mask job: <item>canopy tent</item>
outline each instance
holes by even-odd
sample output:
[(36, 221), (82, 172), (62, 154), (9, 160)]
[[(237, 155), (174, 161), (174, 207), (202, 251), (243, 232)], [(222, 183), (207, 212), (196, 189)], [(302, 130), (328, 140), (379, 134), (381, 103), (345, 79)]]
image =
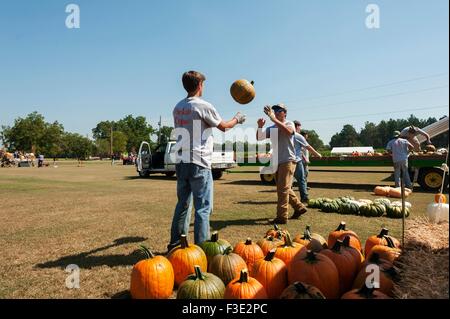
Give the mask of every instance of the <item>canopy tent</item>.
[(335, 147), (331, 150), (331, 154), (337, 155), (340, 154), (351, 154), (355, 152), (363, 153), (367, 153), (369, 152), (374, 153), (374, 151), (373, 147), (364, 146), (362, 147)]

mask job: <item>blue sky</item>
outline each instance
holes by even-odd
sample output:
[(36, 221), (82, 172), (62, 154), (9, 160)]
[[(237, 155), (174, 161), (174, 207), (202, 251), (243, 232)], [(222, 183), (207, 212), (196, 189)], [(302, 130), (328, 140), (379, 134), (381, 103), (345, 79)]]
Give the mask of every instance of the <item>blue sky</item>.
[[(36, 1), (0, 0), (0, 125), (11, 125), (14, 119), (36, 110), (49, 121), (58, 120), (69, 131), (91, 135), (91, 130), (100, 120), (117, 120), (129, 114), (146, 116), (154, 125), (161, 114), (164, 125), (172, 125), (171, 112), (175, 104), (185, 95), (180, 79), (183, 72), (190, 69), (200, 70), (207, 76), (204, 98), (214, 104), (223, 118), (231, 118), (237, 110), (246, 113), (248, 117), (245, 127), (255, 126), (264, 105), (284, 101), (289, 109), (288, 118), (301, 120), (304, 128), (316, 130), (325, 143), (348, 122), (360, 130), (365, 121), (407, 117), (411, 113), (421, 118), (448, 115), (448, 23), (448, 0), (345, 1), (251, 0), (208, 1), (204, 0), (130, 1), (77, 0), (72, 1), (46, 0)], [(240, 78), (254, 79), (257, 96), (249, 105), (240, 105), (234, 102), (229, 93), (230, 83)], [(66, 16), (65, 8), (68, 3), (78, 4), (81, 12), (81, 29), (68, 29), (65, 25)], [(380, 29), (368, 29), (365, 24), (368, 3), (376, 3), (380, 9)]]

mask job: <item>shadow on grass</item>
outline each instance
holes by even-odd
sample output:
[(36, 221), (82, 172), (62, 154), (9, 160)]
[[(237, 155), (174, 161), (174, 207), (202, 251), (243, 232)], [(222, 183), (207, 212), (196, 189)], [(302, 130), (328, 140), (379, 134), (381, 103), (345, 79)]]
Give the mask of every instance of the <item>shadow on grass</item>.
[(256, 225), (273, 225), (269, 223), (269, 218), (260, 218), (258, 219), (247, 219), (225, 220), (211, 220), (210, 223), (211, 228), (215, 230), (220, 230), (225, 228), (229, 226), (249, 226)]
[(170, 177), (169, 176), (161, 175), (151, 175), (147, 177), (141, 177), (137, 175), (133, 176), (126, 176), (122, 178), (125, 180), (136, 180), (140, 179), (155, 180), (166, 180), (171, 181), (171, 180), (175, 181), (178, 179), (174, 176)]
[(277, 201), (256, 201), (248, 200), (246, 201), (240, 201), (236, 202), (237, 204), (250, 205), (268, 205), (277, 204)]
[(107, 255), (93, 256), (95, 253), (106, 250), (110, 248), (126, 244), (145, 241), (148, 238), (140, 237), (125, 237), (114, 240), (112, 244), (101, 247), (85, 252), (73, 255), (65, 256), (55, 260), (37, 264), (35, 267), (40, 268), (64, 268), (71, 264), (74, 264), (81, 268), (89, 269), (94, 267), (103, 266), (107, 266), (111, 267), (118, 266), (133, 265), (142, 258), (142, 254), (138, 249), (127, 255), (122, 254), (114, 255)]
[(114, 294), (114, 295), (111, 296), (111, 299), (131, 299), (131, 295), (130, 290), (125, 290)]

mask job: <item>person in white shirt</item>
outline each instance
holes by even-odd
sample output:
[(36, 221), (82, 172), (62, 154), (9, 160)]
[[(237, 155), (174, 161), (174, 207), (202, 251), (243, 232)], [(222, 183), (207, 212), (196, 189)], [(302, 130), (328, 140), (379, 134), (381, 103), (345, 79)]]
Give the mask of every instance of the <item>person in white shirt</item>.
[(421, 151), (420, 143), (417, 137), (419, 135), (423, 135), (426, 139), (426, 143), (428, 144), (432, 144), (431, 139), (428, 133), (427, 133), (421, 129), (415, 126), (411, 125), (411, 126), (404, 128), (400, 133), (399, 137), (402, 138), (407, 139), (414, 147), (413, 151), (417, 152)]
[(190, 219), (190, 210), (192, 201), (195, 209), (194, 236), (195, 244), (199, 244), (210, 238), (209, 230), (210, 226), (209, 221), (213, 206), (213, 182), (211, 170), (211, 164), (213, 149), (213, 140), (212, 129), (217, 128), (222, 131), (233, 128), (236, 124), (242, 124), (245, 120), (245, 116), (239, 112), (229, 121), (224, 121), (216, 110), (214, 106), (201, 98), (203, 93), (205, 76), (199, 72), (191, 71), (184, 73), (182, 77), (183, 86), (188, 93), (187, 97), (179, 102), (173, 110), (174, 126), (174, 134), (177, 138), (177, 144), (173, 147), (176, 154), (177, 196), (178, 200), (172, 221), (170, 242), (167, 247), (169, 251), (180, 244), (181, 235), (188, 234)]

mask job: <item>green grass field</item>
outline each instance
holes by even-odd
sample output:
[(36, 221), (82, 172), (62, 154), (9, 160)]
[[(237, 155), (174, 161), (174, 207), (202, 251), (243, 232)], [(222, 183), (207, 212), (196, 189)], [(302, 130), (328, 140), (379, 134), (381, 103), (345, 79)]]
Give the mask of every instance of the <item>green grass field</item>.
[[(0, 244), (2, 257), (0, 261), (0, 298), (109, 298), (121, 296), (129, 287), (129, 280), (132, 266), (140, 257), (136, 250), (139, 244), (145, 244), (157, 253), (165, 253), (169, 237), (171, 220), (176, 200), (176, 179), (158, 175), (143, 179), (137, 177), (134, 166), (113, 166), (108, 162), (88, 162), (82, 167), (71, 161), (60, 161), (58, 167), (32, 168), (0, 168), (0, 197), (2, 205), (0, 211)], [(260, 239), (269, 227), (267, 220), (275, 217), (276, 197), (275, 187), (262, 185), (256, 173), (227, 174), (214, 184), (214, 211), (211, 217), (211, 229), (220, 231), (220, 236), (234, 244), (249, 237)], [(371, 191), (375, 185), (394, 185), (385, 167), (377, 173), (359, 172), (311, 172), (309, 180), (311, 186), (310, 197), (351, 195), (357, 198), (374, 199)], [(312, 225), (312, 230), (326, 237), (342, 220), (364, 240), (370, 235), (378, 232), (383, 225), (388, 227), (394, 236), (401, 237), (401, 220), (329, 214), (311, 208), (300, 220), (289, 221), (285, 228), (295, 235), (302, 232), (306, 224)], [(413, 204), (412, 217), (425, 214), (426, 205), (433, 200), (433, 194), (417, 191), (407, 199)], [(77, 264), (80, 268), (80, 289), (67, 289), (64, 283), (68, 274), (64, 270), (68, 264)], [(192, 226), (189, 238), (193, 240)]]

